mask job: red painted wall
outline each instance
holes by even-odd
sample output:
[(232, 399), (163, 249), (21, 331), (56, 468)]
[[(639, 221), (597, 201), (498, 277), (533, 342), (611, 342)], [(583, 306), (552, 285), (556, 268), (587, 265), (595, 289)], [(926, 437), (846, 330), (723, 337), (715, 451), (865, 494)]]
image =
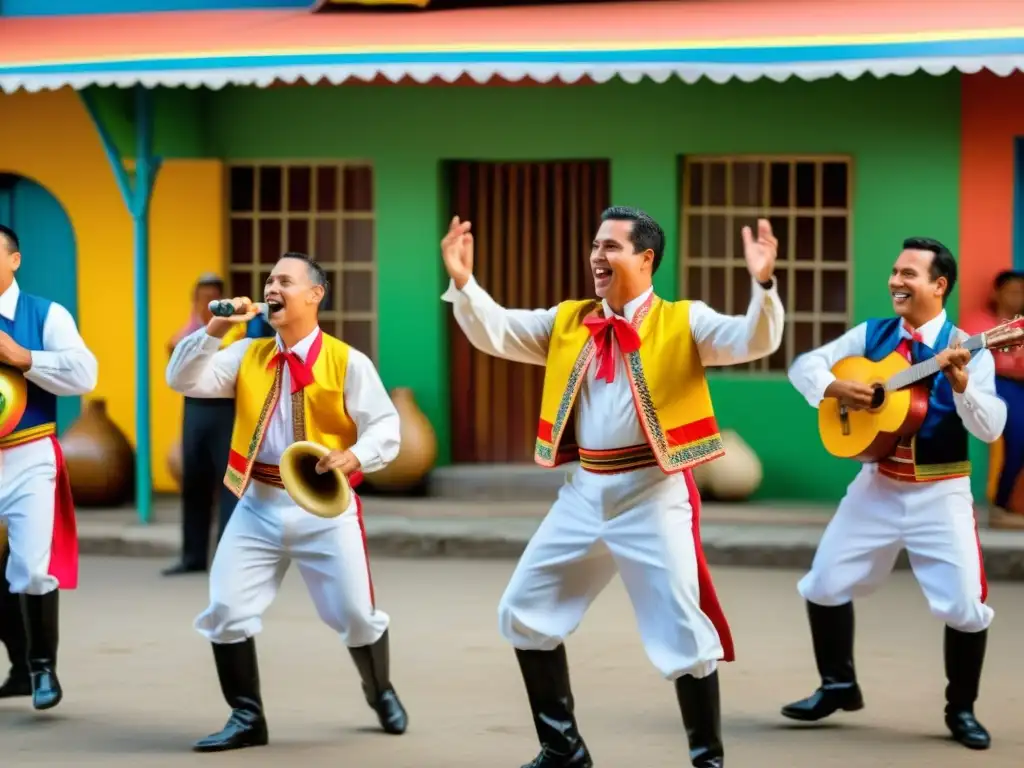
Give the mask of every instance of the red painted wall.
[(1009, 77), (1001, 77), (984, 72), (962, 77), (961, 222), (960, 263), (971, 267), (961, 271), (960, 319), (983, 306), (990, 291), (993, 278), (998, 272), (1011, 267), (1013, 255), (1014, 139), (1024, 135), (1024, 74), (1017, 73)]

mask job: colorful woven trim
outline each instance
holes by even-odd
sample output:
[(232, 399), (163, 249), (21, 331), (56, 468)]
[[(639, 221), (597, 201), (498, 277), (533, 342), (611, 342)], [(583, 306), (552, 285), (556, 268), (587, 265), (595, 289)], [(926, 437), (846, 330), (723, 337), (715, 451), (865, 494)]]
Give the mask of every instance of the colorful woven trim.
[(602, 450), (591, 450), (580, 448), (579, 453), (580, 466), (589, 472), (597, 474), (617, 474), (652, 467), (659, 466), (650, 445), (642, 444), (623, 448)]
[(261, 410), (254, 433), (248, 447), (246, 456), (242, 457), (233, 450), (229, 456), (228, 466), (224, 480), (225, 484), (237, 497), (241, 497), (248, 483), (256, 455), (264, 439), (271, 416), (281, 395), (284, 360), (282, 359), (276, 367), (273, 383)]
[(56, 434), (56, 424), (51, 422), (13, 432), (0, 439), (0, 449), (10, 448), (26, 444), (43, 438), (52, 436)]
[(880, 474), (894, 480), (913, 483), (924, 483), (970, 476), (971, 472), (971, 465), (970, 460), (943, 464), (933, 464), (921, 465), (916, 463), (913, 444), (900, 443), (893, 455), (878, 463), (878, 470)]
[(280, 489), (284, 489), (284, 485), (281, 476), (279, 466), (257, 462), (253, 462), (250, 475), (250, 479)]

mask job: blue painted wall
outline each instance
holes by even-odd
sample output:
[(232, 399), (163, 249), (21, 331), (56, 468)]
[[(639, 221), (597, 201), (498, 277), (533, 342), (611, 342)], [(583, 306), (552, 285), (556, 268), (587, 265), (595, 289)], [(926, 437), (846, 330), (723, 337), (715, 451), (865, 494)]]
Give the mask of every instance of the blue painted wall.
[(20, 16), (82, 15), (86, 14), (205, 10), (289, 7), (312, 7), (314, 0), (0, 0), (0, 16)]
[[(51, 299), (65, 306), (78, 322), (77, 287), (77, 258), (74, 234), (70, 220), (58, 201), (43, 187), (28, 179), (18, 179), (12, 186), (0, 185), (0, 222), (15, 229), (21, 242), (22, 263), (16, 276), (21, 290)], [(60, 397), (58, 401), (58, 432), (62, 433), (79, 416), (81, 409), (81, 397)]]

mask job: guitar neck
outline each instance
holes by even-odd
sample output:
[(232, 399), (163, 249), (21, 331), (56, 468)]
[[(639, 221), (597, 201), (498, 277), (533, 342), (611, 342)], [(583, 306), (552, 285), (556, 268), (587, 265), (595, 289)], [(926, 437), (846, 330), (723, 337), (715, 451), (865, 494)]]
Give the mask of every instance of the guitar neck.
[[(927, 360), (914, 364), (909, 368), (891, 377), (886, 384), (886, 390), (895, 391), (905, 388), (936, 374), (940, 369), (937, 361), (934, 357)], [(985, 348), (985, 334), (981, 333), (971, 337), (962, 343), (962, 347), (973, 353), (978, 350)]]

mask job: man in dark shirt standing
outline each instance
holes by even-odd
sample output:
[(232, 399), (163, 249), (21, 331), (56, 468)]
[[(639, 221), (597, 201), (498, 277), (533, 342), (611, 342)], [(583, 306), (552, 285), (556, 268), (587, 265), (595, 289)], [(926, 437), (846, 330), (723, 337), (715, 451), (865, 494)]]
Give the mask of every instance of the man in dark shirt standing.
[[(222, 484), (226, 470), (236, 406), (232, 398), (207, 399), (185, 397), (182, 436), (182, 554), (179, 562), (163, 571), (164, 575), (204, 572), (208, 569), (212, 507), (215, 497), (218, 503), (218, 542), (238, 499)], [(218, 275), (207, 273), (200, 277), (194, 288), (192, 315), (189, 322), (168, 344), (169, 354), (182, 338), (208, 322), (212, 314), (209, 310), (209, 302), (223, 298), (224, 283)], [(273, 329), (258, 316), (246, 326), (238, 326), (237, 333), (224, 337), (224, 347), (246, 336), (256, 337), (273, 335)]]

